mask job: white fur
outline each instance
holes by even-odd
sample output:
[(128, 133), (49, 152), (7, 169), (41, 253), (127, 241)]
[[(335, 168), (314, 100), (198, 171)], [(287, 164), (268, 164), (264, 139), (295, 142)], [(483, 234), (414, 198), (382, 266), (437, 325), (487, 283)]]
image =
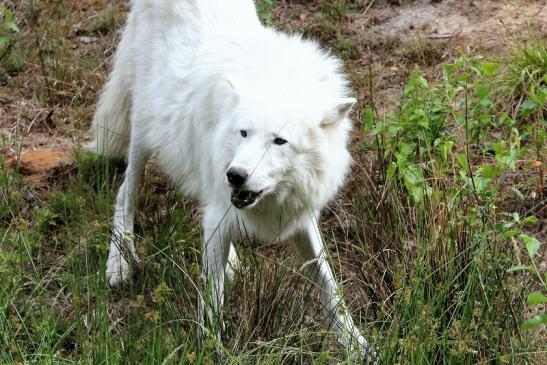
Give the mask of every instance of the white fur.
[[(366, 344), (346, 310), (337, 310), (343, 303), (326, 257), (317, 222), (320, 210), (335, 194), (343, 182), (350, 163), (347, 145), (351, 125), (347, 115), (355, 101), (351, 98), (340, 62), (312, 42), (262, 26), (257, 18), (252, 0), (135, 0), (132, 6), (124, 33), (116, 54), (113, 71), (101, 97), (93, 126), (96, 138), (92, 147), (97, 153), (113, 156), (127, 156), (128, 165), (124, 182), (117, 196), (113, 233), (107, 265), (107, 275), (112, 286), (128, 279), (129, 265), (121, 249), (125, 244), (136, 260), (133, 236), (136, 192), (147, 160), (153, 156), (185, 193), (198, 200), (203, 208), (204, 245), (202, 249), (204, 273), (212, 285), (211, 307), (204, 314), (202, 304), (200, 318), (219, 309), (223, 301), (224, 276), (229, 256), (236, 266), (237, 257), (231, 243), (248, 234), (266, 241), (280, 241), (292, 238), (304, 261), (311, 261), (310, 276), (321, 289), (321, 299), (331, 323), (344, 344), (365, 349)], [(244, 209), (236, 209), (231, 202), (231, 188), (225, 174), (230, 167), (244, 169), (250, 175), (245, 185), (246, 190), (264, 191), (257, 201)], [(278, 137), (288, 141), (281, 146), (272, 142)]]

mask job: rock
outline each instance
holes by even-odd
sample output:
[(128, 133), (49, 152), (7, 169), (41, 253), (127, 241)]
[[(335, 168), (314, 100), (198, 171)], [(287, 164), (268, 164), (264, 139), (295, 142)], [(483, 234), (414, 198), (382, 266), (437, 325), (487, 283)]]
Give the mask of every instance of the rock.
[(81, 42), (87, 44), (96, 42), (98, 38), (97, 37), (85, 36), (80, 36), (79, 39)]

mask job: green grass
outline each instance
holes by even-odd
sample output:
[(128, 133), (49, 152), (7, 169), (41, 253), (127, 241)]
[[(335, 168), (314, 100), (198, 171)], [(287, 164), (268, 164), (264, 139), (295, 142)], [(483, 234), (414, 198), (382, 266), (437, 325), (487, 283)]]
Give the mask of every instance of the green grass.
[[(5, 284), (0, 293), (0, 334), (7, 351), (0, 353), (0, 363), (27, 362), (52, 363), (76, 361), (87, 363), (185, 363), (193, 359), (198, 363), (214, 363), (220, 359), (228, 363), (277, 363), (296, 359), (326, 356), (317, 353), (325, 334), (316, 335), (316, 325), (304, 326), (305, 316), (318, 316), (317, 308), (303, 312), (299, 308), (312, 301), (309, 286), (283, 255), (274, 260), (243, 243), (244, 268), (229, 288), (229, 304), (235, 309), (226, 311), (227, 325), (224, 335), (225, 345), (217, 344), (210, 338), (200, 350), (196, 337), (197, 294), (200, 289), (199, 247), (201, 239), (194, 206), (180, 197), (156, 175), (148, 177), (139, 201), (140, 205), (136, 228), (142, 260), (132, 284), (118, 291), (109, 289), (104, 275), (112, 202), (123, 170), (107, 161), (79, 152), (74, 166), (66, 167), (71, 173), (62, 180), (58, 190), (50, 193), (45, 201), (33, 194), (30, 211), (23, 212), (19, 191), (26, 191), (21, 180), (7, 171), (2, 171), (3, 232), (5, 239), (2, 244), (0, 267)], [(302, 287), (302, 293), (295, 295), (294, 286)]]
[(256, 5), (257, 13), (261, 21), (266, 25), (271, 25), (273, 20), (272, 15), (272, 11), (275, 7), (274, 1), (270, 0), (260, 0), (255, 3), (257, 4)]
[[(357, 115), (362, 123), (353, 147), (356, 160), (350, 184), (322, 216), (322, 228), (334, 268), (354, 318), (379, 355), (379, 364), (542, 364), (546, 357), (545, 316), (546, 274), (540, 263), (545, 254), (538, 219), (544, 219), (544, 183), (546, 71), (544, 42), (531, 40), (496, 62), (466, 55), (444, 65), (443, 77), (432, 81), (418, 68), (408, 75), (400, 98), (391, 101), (391, 112), (378, 114), (373, 87)], [(0, 174), (0, 364), (279, 364), (284, 363), (355, 364), (350, 354), (338, 344), (326, 326), (318, 300), (318, 290), (307, 281), (290, 248), (272, 247), (247, 239), (237, 244), (243, 267), (228, 286), (221, 343), (210, 337), (201, 346), (197, 339), (197, 299), (202, 290), (200, 256), (201, 233), (198, 208), (175, 191), (155, 166), (149, 166), (140, 194), (135, 231), (140, 260), (131, 284), (110, 290), (104, 275), (114, 199), (123, 175), (124, 164), (76, 151), (73, 163), (53, 170), (46, 177), (46, 191), (3, 163)], [(65, 14), (57, 7), (50, 23), (40, 22), (46, 3), (31, 2), (26, 20), (46, 34), (39, 50), (31, 51), (37, 35), (20, 26), (21, 37), (9, 32), (11, 48), (1, 64), (9, 68), (15, 57), (30, 60), (21, 72), (36, 71), (32, 97), (38, 104), (72, 110), (83, 120), (89, 120), (96, 86), (78, 84), (82, 74), (99, 83), (94, 71), (101, 67), (99, 61), (89, 57), (82, 68), (73, 68), (84, 56), (70, 52), (60, 40), (70, 27), (86, 35), (105, 37), (113, 44), (121, 9), (119, 4), (95, 14), (80, 26), (75, 18), (58, 25)], [(348, 1), (325, 1), (317, 6), (325, 25), (309, 29), (312, 35), (328, 39), (344, 59), (359, 59), (360, 44), (338, 32)], [(426, 67), (432, 58), (429, 44), (416, 45), (416, 61)], [(274, 2), (263, 1), (262, 21), (270, 22)], [(28, 135), (18, 135), (20, 128), (5, 143), (16, 148)], [(93, 43), (90, 53), (103, 55), (106, 50)], [(6, 86), (15, 88), (17, 84), (6, 75)], [(370, 75), (360, 67), (355, 72)]]
[(538, 89), (545, 88), (547, 84), (546, 74), (547, 64), (547, 46), (544, 40), (539, 36), (529, 29), (529, 41), (514, 44), (509, 54), (500, 58), (500, 63), (504, 65), (505, 71), (499, 74), (496, 84), (500, 100), (506, 103), (506, 108), (518, 109), (521, 103), (527, 99), (531, 99), (531, 91)]

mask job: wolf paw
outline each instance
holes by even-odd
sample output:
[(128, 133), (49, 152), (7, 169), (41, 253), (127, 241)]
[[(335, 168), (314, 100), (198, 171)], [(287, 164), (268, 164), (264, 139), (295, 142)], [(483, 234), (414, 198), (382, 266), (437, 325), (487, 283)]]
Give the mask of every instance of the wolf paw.
[(110, 286), (114, 287), (128, 281), (130, 272), (127, 260), (120, 254), (108, 256), (106, 271), (106, 276)]
[(359, 359), (365, 363), (370, 364), (377, 364), (378, 362), (377, 355), (373, 348), (370, 345), (366, 339), (361, 335), (359, 335), (356, 340), (357, 343), (352, 346), (352, 350), (354, 351), (354, 355), (356, 355)]

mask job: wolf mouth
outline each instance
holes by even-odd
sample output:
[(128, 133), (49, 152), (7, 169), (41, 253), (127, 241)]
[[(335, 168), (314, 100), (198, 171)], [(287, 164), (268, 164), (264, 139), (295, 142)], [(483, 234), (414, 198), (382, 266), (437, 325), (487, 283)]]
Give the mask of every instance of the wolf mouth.
[(236, 208), (241, 209), (246, 207), (254, 203), (257, 199), (262, 194), (264, 190), (257, 192), (250, 191), (246, 190), (232, 190), (231, 202)]

